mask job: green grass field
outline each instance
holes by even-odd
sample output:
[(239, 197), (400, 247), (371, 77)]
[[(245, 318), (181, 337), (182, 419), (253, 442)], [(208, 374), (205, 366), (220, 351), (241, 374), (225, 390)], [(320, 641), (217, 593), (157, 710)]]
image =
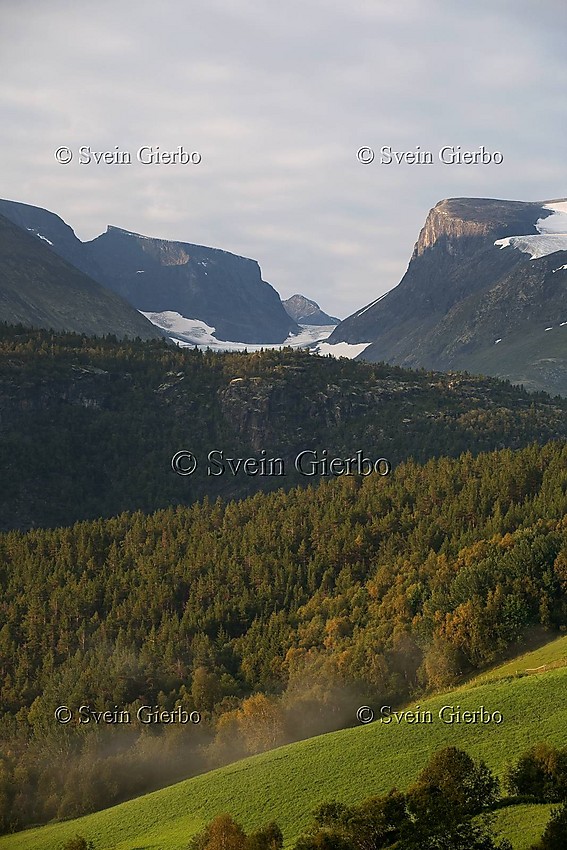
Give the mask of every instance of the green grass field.
[[(515, 672), (559, 662), (567, 655), (567, 637), (562, 637), (485, 675), (453, 691), (420, 701), (421, 711), (432, 711), (433, 723), (373, 723), (314, 738), (249, 758), (109, 809), (73, 821), (58, 823), (0, 838), (0, 850), (60, 850), (62, 843), (78, 833), (94, 841), (96, 850), (186, 850), (190, 837), (215, 815), (228, 810), (248, 830), (275, 818), (282, 829), (287, 847), (310, 821), (310, 814), (318, 803), (335, 798), (351, 803), (396, 786), (403, 789), (410, 785), (433, 752), (446, 745), (460, 746), (476, 758), (482, 757), (500, 777), (509, 762), (539, 740), (567, 747), (567, 707), (564, 699), (567, 686), (567, 666), (528, 676), (515, 676)], [(512, 840), (515, 850), (526, 850), (541, 834), (549, 815), (549, 806), (520, 806), (499, 811), (496, 816), (503, 836)], [(471, 711), (484, 706), (487, 711), (500, 711), (504, 719), (500, 725), (444, 724), (436, 716), (442, 705), (454, 705)]]
[(527, 670), (532, 670), (549, 665), (559, 665), (563, 663), (567, 664), (567, 636), (561, 636), (532, 651), (516, 657), (512, 660), (487, 671), (475, 677), (471, 684), (477, 684), (523, 673)]
[(541, 836), (549, 819), (550, 813), (555, 806), (548, 804), (540, 805), (521, 805), (503, 809), (497, 812), (496, 821), (496, 826), (499, 836), (508, 838), (512, 843), (515, 850), (528, 850)]

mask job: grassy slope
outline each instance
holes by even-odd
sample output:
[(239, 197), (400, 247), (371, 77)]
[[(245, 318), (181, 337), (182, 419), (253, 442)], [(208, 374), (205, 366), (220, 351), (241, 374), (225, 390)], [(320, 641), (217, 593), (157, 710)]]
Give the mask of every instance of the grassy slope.
[(531, 651), (518, 656), (507, 662), (476, 676), (470, 684), (478, 684), (518, 674), (528, 670), (536, 669), (544, 665), (558, 665), (563, 662), (567, 663), (567, 636), (561, 636)]
[[(561, 660), (567, 653), (567, 637), (562, 637), (539, 649), (490, 672), (490, 681), (475, 680), (453, 691), (421, 701), (421, 708), (433, 711), (434, 723), (417, 725), (373, 723), (314, 738), (241, 761), (93, 815), (0, 838), (0, 850), (59, 850), (62, 843), (78, 833), (94, 840), (96, 850), (184, 850), (192, 834), (219, 812), (230, 811), (248, 830), (274, 818), (281, 824), (288, 847), (309, 820), (315, 804), (335, 797), (351, 803), (371, 794), (381, 794), (395, 785), (403, 789), (412, 782), (432, 752), (447, 744), (465, 748), (473, 757), (481, 757), (501, 776), (508, 761), (540, 740), (567, 747), (567, 708), (563, 699), (567, 682), (567, 666), (536, 675), (508, 678), (515, 671)], [(515, 850), (524, 850), (540, 834), (548, 816), (548, 807), (521, 806), (497, 813), (504, 835), (516, 841)], [(489, 710), (500, 710), (505, 717), (502, 725), (444, 725), (435, 716), (441, 705), (452, 704), (472, 710), (483, 705)]]
[(533, 843), (540, 839), (554, 806), (549, 804), (539, 805), (519, 805), (498, 811), (495, 826), (500, 838), (505, 837), (512, 842), (514, 850), (529, 850)]

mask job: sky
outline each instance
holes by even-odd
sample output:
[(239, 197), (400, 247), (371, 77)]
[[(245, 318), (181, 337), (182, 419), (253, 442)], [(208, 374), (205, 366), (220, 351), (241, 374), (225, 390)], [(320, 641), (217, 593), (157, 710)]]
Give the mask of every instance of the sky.
[[(264, 278), (285, 298), (299, 292), (317, 301), (327, 312), (343, 318), (395, 286), (402, 277), (428, 210), (445, 197), (492, 197), (534, 201), (567, 196), (564, 99), (567, 88), (567, 5), (564, 0), (457, 3), (452, 0), (351, 0), (347, 3), (318, 0), (163, 0), (159, 3), (98, 0), (96, 5), (58, 0), (2, 0), (0, 7), (0, 148), (3, 186), (0, 196), (53, 210), (69, 223), (82, 241), (97, 237), (110, 224), (147, 235), (216, 247), (259, 260)], [(503, 154), (502, 164), (442, 164), (437, 157), (444, 145)], [(168, 153), (179, 148), (201, 155), (199, 164), (140, 163), (136, 152), (145, 145)], [(401, 153), (419, 149), (433, 153), (433, 164), (380, 163), (383, 145)], [(79, 147), (98, 152), (128, 151), (131, 164), (80, 162)], [(372, 164), (358, 162), (357, 151), (366, 145), (376, 152)], [(74, 156), (69, 164), (58, 163), (54, 152), (65, 145)]]

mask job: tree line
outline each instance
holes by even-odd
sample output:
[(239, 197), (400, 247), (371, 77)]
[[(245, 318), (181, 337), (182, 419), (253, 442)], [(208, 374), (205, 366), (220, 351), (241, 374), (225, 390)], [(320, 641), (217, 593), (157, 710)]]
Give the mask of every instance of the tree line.
[[(258, 491), (310, 483), (294, 470), (293, 459), (300, 450), (329, 450), (329, 457), (350, 458), (357, 449), (388, 460), (395, 466), (409, 457), (422, 462), (432, 457), (523, 446), (567, 437), (567, 400), (529, 393), (495, 379), (407, 370), (384, 364), (363, 364), (291, 350), (220, 354), (172, 346), (163, 341), (120, 341), (0, 325), (0, 470), (0, 529), (66, 526), (83, 519), (96, 519), (136, 510), (148, 512), (174, 505), (187, 505), (205, 497), (240, 498)], [(229, 458), (257, 457), (261, 451), (286, 460), (286, 477), (231, 475), (207, 477), (202, 463), (193, 476), (182, 478), (171, 471), (171, 458), (185, 448), (203, 460), (211, 450), (223, 450)]]

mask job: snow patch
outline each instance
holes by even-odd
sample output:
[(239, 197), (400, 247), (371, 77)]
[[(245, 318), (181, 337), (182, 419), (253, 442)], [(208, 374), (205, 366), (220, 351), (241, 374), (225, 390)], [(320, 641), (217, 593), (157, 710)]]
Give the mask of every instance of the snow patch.
[(321, 341), (327, 339), (335, 329), (335, 325), (324, 326), (318, 325), (301, 324), (298, 326), (302, 329), (300, 334), (289, 336), (284, 345), (291, 345), (294, 347), (305, 347)]
[(528, 254), (532, 260), (540, 258), (559, 251), (567, 251), (567, 233), (554, 235), (548, 234), (507, 237), (503, 239), (495, 241), (495, 245), (501, 248), (511, 247)]
[(46, 242), (50, 245), (53, 245), (53, 242), (51, 241), (46, 237), (41, 234), (36, 230), (32, 228), (27, 228), (27, 230), (31, 232), (35, 235), (42, 240)]
[(317, 353), (324, 356), (329, 354), (336, 358), (343, 357), (353, 359), (364, 351), (371, 343), (369, 342), (354, 344), (343, 342), (332, 344), (326, 342), (322, 342), (316, 348)]
[(496, 339), (494, 344), (497, 344), (501, 342), (502, 340), (502, 338), (497, 338), (499, 339)]
[(545, 328), (545, 330), (546, 332), (552, 330), (553, 328), (552, 326), (550, 327)]
[(187, 342), (206, 342), (210, 339), (213, 342), (220, 342), (212, 336), (216, 329), (197, 319), (187, 318), (175, 311), (149, 312), (139, 311), (155, 325), (168, 332), (185, 336), (191, 337)]
[(539, 219), (536, 223), (536, 227), (541, 234), (567, 234), (567, 201), (558, 201), (550, 203), (544, 205), (543, 208), (552, 211), (553, 215)]
[(149, 320), (158, 327), (167, 332), (175, 343), (182, 347), (197, 347), (201, 349), (209, 348), (216, 351), (258, 351), (262, 349), (281, 349), (286, 346), (296, 348), (309, 347), (323, 339), (327, 339), (335, 328), (334, 324), (330, 326), (301, 325), (301, 333), (289, 336), (283, 343), (273, 344), (255, 344), (233, 341), (221, 340), (214, 336), (215, 328), (198, 319), (185, 317), (175, 311), (151, 312), (139, 311)]
[(145, 273), (145, 270), (137, 270), (136, 274), (137, 273), (138, 274)]
[(511, 247), (528, 254), (532, 260), (560, 251), (567, 251), (567, 201), (558, 201), (543, 205), (543, 209), (552, 210), (552, 215), (537, 220), (535, 225), (539, 235), (512, 236), (495, 241), (494, 245), (503, 248)]
[(556, 269), (552, 270), (552, 273), (555, 273), (562, 270), (567, 270), (567, 264), (561, 266)]

